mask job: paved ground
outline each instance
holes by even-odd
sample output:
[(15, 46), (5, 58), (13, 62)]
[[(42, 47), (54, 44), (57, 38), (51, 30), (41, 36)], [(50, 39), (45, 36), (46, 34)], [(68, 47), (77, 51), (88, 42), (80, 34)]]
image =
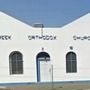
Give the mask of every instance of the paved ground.
[(90, 83), (62, 83), (64, 84), (59, 83), (57, 84), (53, 84), (53, 87), (52, 84), (42, 84), (32, 85), (28, 86), (30, 85), (26, 86), (19, 86), (5, 87), (1, 87), (1, 89), (0, 90), (90, 90)]

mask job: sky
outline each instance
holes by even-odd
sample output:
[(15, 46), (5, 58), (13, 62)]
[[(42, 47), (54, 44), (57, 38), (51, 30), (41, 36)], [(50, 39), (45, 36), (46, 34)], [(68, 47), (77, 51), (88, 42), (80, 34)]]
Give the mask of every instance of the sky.
[(36, 23), (40, 23), (44, 25), (46, 27), (61, 27), (71, 22), (88, 13), (90, 13), (90, 0), (0, 0), (0, 11), (1, 11), (21, 21), (27, 24), (32, 25)]

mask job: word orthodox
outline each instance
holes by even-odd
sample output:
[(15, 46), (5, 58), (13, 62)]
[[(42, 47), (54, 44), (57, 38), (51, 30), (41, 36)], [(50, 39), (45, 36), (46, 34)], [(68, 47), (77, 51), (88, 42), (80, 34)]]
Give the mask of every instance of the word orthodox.
[(50, 35), (45, 35), (41, 36), (37, 35), (29, 35), (28, 38), (30, 40), (56, 40), (56, 36)]

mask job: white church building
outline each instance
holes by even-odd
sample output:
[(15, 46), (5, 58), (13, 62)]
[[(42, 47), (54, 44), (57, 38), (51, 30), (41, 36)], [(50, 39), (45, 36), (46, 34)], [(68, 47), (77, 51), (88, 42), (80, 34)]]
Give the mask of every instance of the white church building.
[(73, 81), (71, 82), (78, 81), (90, 81), (90, 14), (86, 14), (85, 16), (81, 17), (73, 22), (60, 28), (47, 28), (42, 25), (37, 24), (33, 27), (26, 24), (2, 12), (0, 12), (0, 84), (25, 83), (43, 83), (52, 82), (53, 79), (53, 82), (66, 82)]

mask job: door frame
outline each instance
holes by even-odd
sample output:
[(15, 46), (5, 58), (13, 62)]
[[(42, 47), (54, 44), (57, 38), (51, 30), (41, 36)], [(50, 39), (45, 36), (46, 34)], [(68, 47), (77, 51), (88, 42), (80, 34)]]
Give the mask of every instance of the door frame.
[[(50, 61), (50, 55), (48, 53), (44, 52), (41, 52), (37, 54), (36, 59), (36, 65), (37, 77), (37, 82), (40, 82), (41, 80), (40, 76), (41, 78), (40, 71), (40, 62), (44, 60), (38, 58), (45, 58), (45, 61)], [(47, 60), (47, 58), (48, 58), (48, 59)]]

